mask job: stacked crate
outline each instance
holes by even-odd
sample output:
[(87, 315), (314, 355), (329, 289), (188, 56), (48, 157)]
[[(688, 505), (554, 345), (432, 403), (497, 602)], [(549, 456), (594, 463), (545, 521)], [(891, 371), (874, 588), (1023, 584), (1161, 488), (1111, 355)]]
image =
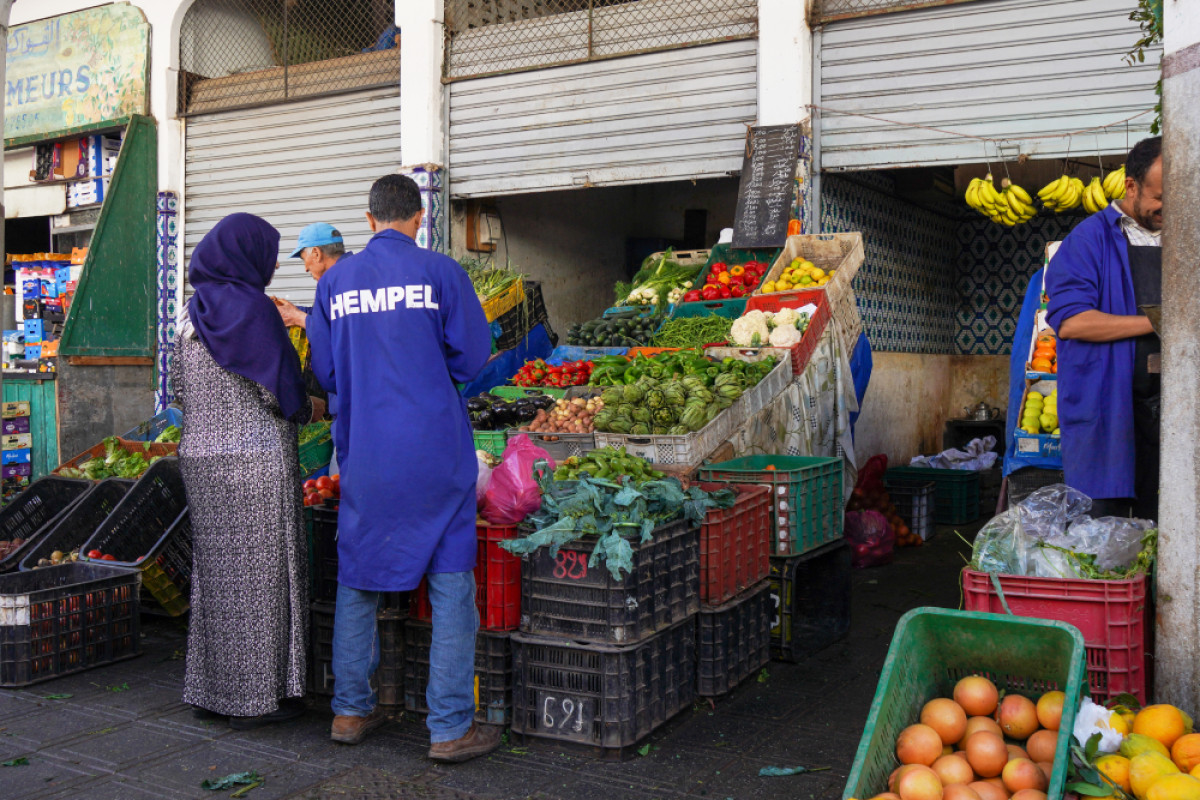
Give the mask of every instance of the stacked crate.
[(30, 425), (30, 403), (26, 401), (3, 403), (2, 410), (3, 414), (0, 444), (2, 448), (1, 454), (2, 488), (3, 502), (7, 503), (10, 499), (24, 490), (32, 481), (32, 437)]
[(697, 695), (708, 697), (725, 694), (759, 671), (770, 660), (770, 631), (773, 614), (768, 576), (770, 569), (771, 527), (770, 490), (765, 486), (745, 485), (700, 484), (700, 488), (710, 492), (729, 488), (737, 492), (734, 507), (727, 509), (709, 509), (700, 532), (700, 609), (697, 634)]
[(522, 561), (520, 632), (512, 635), (513, 671), (513, 731), (517, 736), (551, 740), (561, 745), (573, 745), (596, 756), (621, 758), (632, 754), (638, 743), (692, 703), (695, 695), (696, 651), (696, 618), (700, 608), (699, 530), (680, 520), (656, 527), (649, 542), (631, 540), (632, 566), (618, 581), (606, 565), (593, 568), (588, 563), (596, 541), (592, 535), (561, 547), (553, 557), (544, 547)]
[(841, 458), (764, 455), (736, 459), (707, 466), (700, 471), (701, 480), (724, 484), (754, 484), (768, 488), (771, 521), (770, 596), (771, 614), (770, 629), (771, 655), (779, 661), (796, 661), (844, 637), (850, 625), (851, 551), (843, 537), (844, 506)]

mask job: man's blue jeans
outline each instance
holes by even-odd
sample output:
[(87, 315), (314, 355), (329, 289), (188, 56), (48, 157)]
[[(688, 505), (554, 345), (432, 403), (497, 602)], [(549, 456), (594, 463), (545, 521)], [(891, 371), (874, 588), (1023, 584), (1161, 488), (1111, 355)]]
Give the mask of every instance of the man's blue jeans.
[[(431, 573), (426, 576), (433, 615), (433, 633), (430, 656), (430, 678), (426, 697), (429, 710), (427, 721), (433, 743), (452, 741), (466, 734), (474, 718), (475, 640), (479, 621), (476, 607), (474, 573)], [(370, 681), (379, 665), (380, 649), (376, 617), (381, 593), (354, 589), (339, 583), (335, 611), (332, 667), (335, 679), (332, 709), (336, 715), (368, 716), (376, 706), (377, 696)]]

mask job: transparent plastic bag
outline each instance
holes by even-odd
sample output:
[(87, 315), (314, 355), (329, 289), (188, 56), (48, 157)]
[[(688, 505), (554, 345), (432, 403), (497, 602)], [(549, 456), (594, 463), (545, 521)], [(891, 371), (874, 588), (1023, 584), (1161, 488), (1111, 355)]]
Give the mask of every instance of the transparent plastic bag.
[(545, 450), (534, 445), (527, 436), (522, 434), (507, 441), (501, 465), (493, 470), (485, 494), (482, 516), (490, 523), (500, 525), (510, 525), (520, 523), (529, 514), (537, 511), (541, 505), (541, 492), (533, 466), (540, 460), (545, 461), (550, 471), (555, 470), (555, 463)]
[(485, 502), (486, 490), (492, 474), (492, 469), (484, 458), (477, 451), (477, 474), (476, 489), (477, 509), (482, 508)]
[(1055, 484), (1038, 489), (1016, 505), (1023, 512), (1021, 519), (1026, 534), (1030, 539), (1047, 541), (1061, 546), (1059, 541), (1070, 523), (1090, 512), (1092, 500), (1084, 494), (1063, 484)]
[(1019, 575), (1026, 575), (1027, 561), (1027, 540), (1024, 533), (1021, 521), (1022, 510), (1018, 507), (1013, 507), (992, 518), (978, 533), (974, 541), (971, 564), (973, 568), (984, 572)]
[(883, 514), (875, 511), (846, 512), (845, 519), (845, 536), (852, 549), (852, 566), (857, 569), (886, 564), (894, 560), (895, 535)]
[(1155, 527), (1155, 523), (1147, 520), (1113, 517), (1103, 517), (1099, 518), (1081, 517), (1070, 525), (1064, 538), (1066, 548), (1076, 552), (1094, 554), (1096, 568), (1106, 571), (1125, 569), (1131, 565), (1143, 548), (1142, 541), (1145, 533)]

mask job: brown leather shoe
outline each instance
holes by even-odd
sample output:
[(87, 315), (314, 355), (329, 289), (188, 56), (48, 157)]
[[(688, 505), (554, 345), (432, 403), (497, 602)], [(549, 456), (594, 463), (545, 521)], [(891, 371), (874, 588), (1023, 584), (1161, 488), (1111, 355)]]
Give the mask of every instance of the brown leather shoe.
[(491, 752), (501, 745), (501, 728), (494, 726), (480, 726), (473, 721), (471, 727), (465, 735), (455, 740), (432, 744), (427, 756), (432, 760), (449, 763), (460, 763)]
[(382, 709), (378, 707), (367, 716), (335, 715), (331, 729), (331, 739), (336, 742), (352, 745), (360, 743), (370, 732), (386, 723), (388, 718)]

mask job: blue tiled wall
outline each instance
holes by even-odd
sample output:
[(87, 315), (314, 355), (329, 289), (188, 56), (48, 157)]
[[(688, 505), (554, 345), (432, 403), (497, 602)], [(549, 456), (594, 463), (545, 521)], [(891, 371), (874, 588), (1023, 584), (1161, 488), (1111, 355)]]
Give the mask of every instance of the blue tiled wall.
[(876, 351), (930, 354), (1003, 355), (1010, 353), (1017, 317), (1030, 276), (1040, 268), (1047, 243), (1060, 240), (1083, 218), (1042, 215), (1011, 229), (971, 213), (960, 201), (918, 206), (894, 195), (894, 184), (886, 172), (859, 172), (821, 175), (821, 230), (825, 232), (860, 231), (864, 238), (865, 259), (854, 284), (866, 334)]

